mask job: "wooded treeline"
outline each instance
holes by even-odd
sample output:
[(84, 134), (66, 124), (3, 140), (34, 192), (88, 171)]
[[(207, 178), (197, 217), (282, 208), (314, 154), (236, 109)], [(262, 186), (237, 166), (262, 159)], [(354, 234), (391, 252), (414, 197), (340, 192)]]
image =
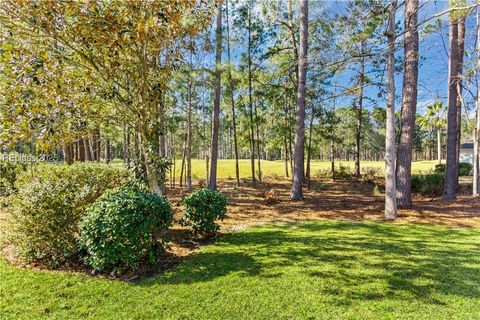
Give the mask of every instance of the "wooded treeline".
[[(216, 188), (216, 159), (250, 158), (252, 184), (262, 180), (261, 160), (282, 160), (285, 164), (285, 177), (293, 177), (292, 200), (302, 200), (302, 185), (310, 175), (310, 160), (355, 160), (355, 175), (361, 175), (362, 161), (387, 159), (387, 186), (402, 207), (411, 205), (411, 161), (447, 159), (445, 198), (454, 199), (457, 189), (460, 142), (474, 140), (478, 146), (478, 95), (479, 49), (465, 41), (479, 41), (478, 4), (464, 0), (453, 0), (442, 10), (418, 19), (426, 4), (411, 0), (405, 2), (356, 0), (334, 7), (333, 3), (284, 0), (198, 2), (194, 0), (159, 1), (99, 2), (57, 2), (3, 1), (0, 9), (1, 47), (0, 139), (3, 150), (61, 152), (66, 162), (124, 159), (128, 167), (146, 180), (153, 192), (165, 193), (166, 171), (180, 159), (182, 179), (189, 191), (192, 186), (191, 159), (205, 159), (209, 187)], [(442, 34), (448, 26), (449, 61), (448, 100), (439, 97), (419, 113), (417, 107), (419, 62), (421, 58), (419, 31), (427, 38), (435, 32)], [(387, 217), (395, 218), (396, 206)]]

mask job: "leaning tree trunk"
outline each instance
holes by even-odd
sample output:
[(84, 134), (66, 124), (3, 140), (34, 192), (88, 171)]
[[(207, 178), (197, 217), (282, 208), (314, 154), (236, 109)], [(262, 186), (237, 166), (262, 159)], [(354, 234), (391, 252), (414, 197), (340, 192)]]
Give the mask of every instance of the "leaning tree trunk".
[(395, 48), (395, 16), (397, 4), (397, 0), (391, 0), (391, 9), (388, 21), (388, 29), (386, 33), (388, 39), (387, 62), (387, 99), (386, 122), (385, 156), (385, 210), (384, 214), (386, 219), (397, 219), (396, 183), (395, 170), (395, 85), (394, 81), (395, 71), (395, 59), (394, 54)]
[(405, 12), (404, 16), (406, 32), (404, 38), (404, 70), (402, 99), (401, 122), (401, 126), (398, 149), (396, 169), (397, 189), (397, 205), (405, 207), (411, 206), (412, 202), (411, 197), (411, 173), (412, 153), (415, 124), (417, 97), (418, 67), (418, 44), (419, 40), (417, 26), (419, 0), (407, 0), (405, 3)]
[(215, 69), (216, 75), (215, 92), (213, 114), (213, 121), (211, 143), (211, 164), (210, 175), (208, 187), (209, 189), (216, 190), (217, 186), (217, 171), (218, 149), (218, 140), (220, 121), (220, 106), (221, 84), (221, 74), (220, 70), (222, 47), (222, 3), (218, 1), (217, 6), (218, 12), (217, 16), (216, 35), (216, 65)]
[(303, 192), (302, 188), (304, 177), (304, 152), (305, 130), (305, 103), (307, 62), (308, 56), (307, 52), (308, 48), (308, 0), (300, 0), (300, 50), (298, 62), (299, 68), (299, 77), (297, 95), (297, 102), (295, 135), (295, 145), (293, 181), (291, 191), (291, 200), (297, 201), (303, 199)]
[(458, 92), (457, 88), (458, 62), (458, 20), (452, 15), (450, 15), (450, 30), (449, 34), (450, 38), (449, 78), (448, 89), (448, 100), (447, 123), (447, 146), (445, 182), (443, 198), (449, 200), (456, 198), (457, 177), (458, 173), (456, 155), (458, 134), (457, 117), (457, 106)]

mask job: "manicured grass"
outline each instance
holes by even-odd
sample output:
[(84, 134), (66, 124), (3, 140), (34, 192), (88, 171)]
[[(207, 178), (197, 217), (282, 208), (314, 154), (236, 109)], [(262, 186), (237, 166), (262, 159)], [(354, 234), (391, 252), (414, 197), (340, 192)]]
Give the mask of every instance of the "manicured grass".
[(186, 262), (165, 274), (143, 280), (136, 284), (65, 273), (16, 269), (0, 259), (0, 319), (77, 319), (81, 318), (102, 319), (476, 319), (480, 318), (480, 229), (463, 229), (426, 225), (361, 222), (322, 221), (311, 223), (257, 227), (243, 232), (224, 236), (215, 244), (204, 247)]
[[(263, 176), (274, 176), (283, 177), (285, 174), (285, 164), (281, 161), (270, 161), (262, 160), (261, 163), (262, 172)], [(220, 159), (218, 162), (218, 178), (222, 179), (231, 178), (235, 178), (235, 160), (228, 159)], [(439, 162), (435, 161), (420, 161), (412, 163), (412, 170), (414, 174), (424, 173), (434, 169), (435, 165)], [(192, 173), (194, 178), (205, 178), (206, 166), (205, 160), (193, 159), (192, 162)], [(239, 162), (239, 172), (241, 178), (251, 178), (251, 173), (250, 160), (246, 159), (241, 159)], [(321, 170), (329, 169), (331, 165), (329, 161), (312, 161), (311, 168), (312, 176), (315, 176), (318, 171)], [(383, 161), (361, 161), (361, 168), (372, 167), (380, 169), (382, 173), (385, 165)], [(337, 168), (341, 165), (354, 169), (354, 161), (342, 161), (336, 163)], [(176, 166), (176, 177), (180, 176), (181, 161), (177, 159)], [(258, 172), (257, 161), (256, 159), (255, 164), (256, 172)], [(289, 175), (291, 173), (289, 167)]]

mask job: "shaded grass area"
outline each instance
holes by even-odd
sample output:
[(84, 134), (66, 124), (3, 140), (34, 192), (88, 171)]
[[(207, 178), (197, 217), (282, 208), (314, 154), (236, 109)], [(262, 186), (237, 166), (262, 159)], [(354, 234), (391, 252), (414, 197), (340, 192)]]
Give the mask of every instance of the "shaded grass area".
[[(261, 160), (262, 176), (279, 177), (285, 177), (285, 163), (281, 161), (273, 161)], [(227, 159), (220, 159), (218, 162), (218, 173), (217, 175), (219, 179), (235, 179), (235, 160)], [(192, 159), (192, 174), (194, 178), (204, 179), (206, 174), (206, 165), (205, 160), (196, 159)], [(434, 169), (438, 161), (419, 161), (412, 164), (412, 170), (414, 174), (426, 173), (427, 172)], [(239, 172), (241, 178), (251, 178), (251, 173), (250, 160), (246, 159), (241, 159), (239, 162)], [(311, 161), (311, 168), (312, 176), (316, 175), (318, 171), (330, 169), (331, 164), (327, 161)], [(361, 168), (373, 167), (381, 170), (382, 175), (385, 165), (383, 161), (361, 161)], [(335, 163), (336, 167), (343, 166), (350, 167), (353, 171), (354, 165), (354, 161), (340, 161)], [(176, 177), (180, 177), (181, 165), (181, 160), (177, 160), (175, 169)], [(257, 160), (255, 164), (256, 171), (258, 175)], [(289, 175), (291, 173), (289, 167)]]
[(428, 225), (366, 222), (343, 222), (327, 220), (313, 223), (288, 224), (259, 227), (221, 237), (216, 244), (206, 246), (197, 254), (167, 273), (132, 283), (54, 272), (17, 269), (0, 260), (0, 319), (54, 319), (77, 318), (114, 319), (361, 319), (474, 319), (480, 316), (480, 230), (471, 228), (462, 229)]

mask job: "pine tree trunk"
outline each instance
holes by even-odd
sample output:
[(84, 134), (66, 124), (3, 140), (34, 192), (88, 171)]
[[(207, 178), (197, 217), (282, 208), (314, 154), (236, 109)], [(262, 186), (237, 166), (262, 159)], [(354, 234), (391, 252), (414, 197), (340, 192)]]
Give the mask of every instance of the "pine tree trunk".
[(249, 6), (248, 11), (248, 90), (249, 100), (250, 122), (250, 151), (252, 179), (252, 184), (256, 184), (255, 171), (255, 149), (254, 130), (253, 99), (252, 94), (253, 96), (252, 77), (252, 55), (251, 57), (252, 44), (251, 27), (252, 29), (251, 20), (251, 9)]
[(71, 165), (73, 163), (74, 157), (73, 159), (72, 148), (72, 144), (70, 143), (66, 143), (63, 145), (63, 149), (64, 161), (69, 165)]
[[(480, 196), (480, 173), (479, 144), (480, 122), (480, 88), (477, 88), (476, 114), (476, 124), (474, 130), (474, 135), (473, 139), (474, 147), (474, 159), (473, 178), (473, 182), (472, 193), (474, 197)], [(478, 6), (480, 5), (480, 1), (478, 0), (476, 1), (477, 7), (476, 17), (477, 29), (477, 66), (480, 71), (480, 9)]]
[(303, 199), (303, 189), (302, 191), (304, 176), (304, 152), (305, 130), (305, 108), (306, 78), (308, 55), (308, 0), (300, 0), (300, 49), (298, 62), (299, 68), (299, 76), (297, 96), (296, 124), (295, 129), (295, 145), (294, 164), (293, 180), (290, 199), (296, 201)]
[(312, 103), (311, 114), (311, 116), (309, 126), (308, 148), (307, 151), (307, 165), (306, 172), (307, 184), (309, 190), (311, 187), (311, 162), (312, 138), (312, 134), (314, 118), (314, 111), (315, 113), (314, 103)]
[(227, 39), (227, 52), (229, 68), (228, 76), (228, 80), (230, 88), (230, 95), (232, 114), (233, 135), (234, 147), (235, 164), (236, 180), (236, 186), (239, 187), (240, 185), (239, 164), (238, 157), (239, 159), (238, 150), (237, 134), (236, 125), (236, 118), (235, 107), (234, 92), (232, 75), (231, 71), (230, 40), (230, 30), (229, 19), (228, 4), (228, 0), (226, 0), (226, 5)]
[(209, 189), (216, 190), (217, 188), (217, 171), (218, 149), (218, 141), (220, 121), (220, 112), (221, 78), (221, 73), (220, 69), (222, 48), (222, 3), (218, 1), (217, 6), (218, 14), (217, 12), (216, 31), (216, 63), (215, 72), (216, 74), (215, 91), (213, 113), (213, 121), (211, 143), (211, 162), (210, 177), (208, 187)]
[(459, 176), (458, 171), (460, 154), (461, 134), (461, 128), (462, 102), (462, 82), (463, 64), (463, 60), (465, 48), (465, 16), (461, 16), (458, 20), (458, 35), (457, 33), (458, 41), (457, 40), (458, 48), (457, 73), (457, 81), (456, 85), (457, 91), (457, 129), (456, 159), (456, 167), (457, 171), (456, 175), (457, 179), (457, 188), (458, 190)]
[(359, 93), (358, 100), (357, 119), (356, 131), (355, 144), (355, 176), (360, 177), (360, 156), (361, 134), (362, 130), (363, 110), (363, 103), (365, 72), (365, 62), (364, 53), (365, 43), (363, 40), (361, 43), (361, 50), (360, 54), (361, 56), (360, 60), (359, 83)]
[(108, 164), (111, 160), (111, 149), (110, 140), (107, 138), (105, 138), (105, 163)]
[(418, 0), (407, 0), (405, 3), (405, 10), (404, 17), (406, 32), (404, 38), (404, 68), (401, 117), (401, 125), (398, 149), (396, 169), (397, 189), (397, 202), (398, 206), (407, 207), (411, 206), (412, 202), (411, 197), (411, 173), (412, 153), (415, 124), (417, 97), (418, 67), (418, 32), (417, 28), (418, 14), (418, 8), (419, 4)]
[(261, 184), (262, 180), (261, 161), (261, 150), (259, 132), (259, 121), (256, 104), (254, 104), (255, 123), (256, 129), (256, 139), (257, 153), (258, 159), (257, 157), (258, 173), (258, 179)]
[(442, 158), (441, 149), (441, 128), (437, 129), (437, 159), (439, 164), (441, 164), (441, 156)]
[(458, 91), (457, 87), (458, 63), (458, 20), (452, 15), (450, 15), (450, 30), (449, 34), (450, 38), (449, 78), (448, 89), (448, 100), (447, 123), (447, 148), (446, 163), (445, 182), (443, 198), (449, 200), (456, 198), (457, 181), (458, 171), (457, 166), (458, 166), (456, 153), (458, 136), (457, 129), (457, 107)]
[(387, 64), (387, 99), (386, 122), (385, 156), (385, 218), (390, 220), (397, 218), (396, 184), (395, 167), (395, 93), (395, 56), (395, 16), (397, 4), (397, 0), (392, 0), (391, 3), (390, 15), (388, 21), (388, 29), (386, 33), (388, 39)]

